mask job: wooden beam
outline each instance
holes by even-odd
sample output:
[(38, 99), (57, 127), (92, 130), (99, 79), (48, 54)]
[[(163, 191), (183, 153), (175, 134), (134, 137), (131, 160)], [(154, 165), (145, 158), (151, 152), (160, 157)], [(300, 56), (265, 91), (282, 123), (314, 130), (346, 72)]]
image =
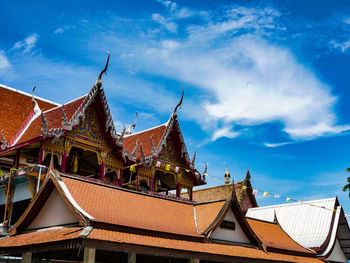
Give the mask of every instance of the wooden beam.
[(32, 261), (32, 252), (26, 252), (22, 254), (22, 256), (21, 263), (31, 263)]
[(95, 258), (96, 250), (95, 248), (91, 248), (85, 247), (84, 250), (84, 254), (83, 263), (95, 263)]
[(200, 259), (198, 258), (191, 257), (189, 260), (189, 263), (200, 263)]

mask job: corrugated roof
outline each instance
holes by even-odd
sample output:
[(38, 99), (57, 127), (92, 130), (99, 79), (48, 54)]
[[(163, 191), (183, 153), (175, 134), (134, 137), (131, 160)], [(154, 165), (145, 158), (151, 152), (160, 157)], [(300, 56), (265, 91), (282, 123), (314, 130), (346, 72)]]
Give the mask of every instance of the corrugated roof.
[[(301, 203), (295, 203), (261, 207), (254, 208), (250, 208), (245, 216), (249, 217), (272, 222), (274, 221), (274, 215), (275, 211), (278, 220), (282, 228), (296, 241), (305, 247), (314, 248), (320, 248), (326, 241), (331, 229), (331, 225), (334, 214), (333, 210), (336, 205), (336, 198), (325, 199), (305, 202)], [(327, 209), (318, 208), (320, 207), (323, 207)]]

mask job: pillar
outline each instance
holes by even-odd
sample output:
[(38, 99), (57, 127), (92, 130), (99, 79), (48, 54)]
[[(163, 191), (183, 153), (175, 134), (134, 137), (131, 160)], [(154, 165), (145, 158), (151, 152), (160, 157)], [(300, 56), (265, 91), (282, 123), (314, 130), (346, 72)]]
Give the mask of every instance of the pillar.
[(83, 263), (95, 263), (95, 255), (96, 251), (95, 248), (91, 248), (85, 247), (84, 250), (84, 254)]
[(40, 146), (39, 152), (38, 163), (40, 165), (42, 165), (43, 159), (43, 153), (44, 155), (43, 150)]
[(100, 168), (100, 180), (103, 181), (104, 181), (105, 171), (105, 164), (102, 162), (101, 161)]
[(22, 253), (22, 256), (21, 263), (31, 263), (32, 261), (32, 252), (24, 252), (26, 253)]
[(200, 263), (200, 259), (198, 258), (191, 257), (189, 260), (189, 263)]
[(154, 180), (152, 175), (149, 180), (149, 191), (153, 192), (154, 190)]
[(176, 196), (179, 197), (180, 197), (181, 193), (181, 187), (180, 183), (177, 183), (176, 186)]
[(60, 170), (60, 172), (65, 173), (66, 169), (67, 154), (63, 154), (62, 157), (61, 165)]
[(120, 168), (119, 173), (120, 177), (119, 175), (119, 185), (122, 185), (123, 183), (123, 168)]
[(191, 200), (193, 200), (193, 187), (190, 187), (188, 191), (190, 201)]
[(20, 158), (20, 150), (19, 148), (16, 152), (15, 160), (14, 162), (14, 166), (17, 170), (19, 168)]
[(128, 253), (128, 263), (136, 263), (136, 253)]

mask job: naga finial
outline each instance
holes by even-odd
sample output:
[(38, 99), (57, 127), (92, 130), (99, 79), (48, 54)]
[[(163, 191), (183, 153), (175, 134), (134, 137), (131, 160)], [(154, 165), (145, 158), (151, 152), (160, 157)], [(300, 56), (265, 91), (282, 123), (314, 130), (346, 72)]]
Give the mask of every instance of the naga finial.
[(41, 119), (43, 128), (41, 129), (42, 135), (46, 135), (48, 128), (48, 126), (43, 112), (41, 112)]
[(35, 99), (34, 93), (36, 88), (36, 86), (34, 86), (32, 90), (32, 101), (34, 105), (34, 113), (36, 114), (41, 112), (41, 110), (36, 100)]
[(124, 125), (121, 133), (119, 137), (118, 136), (118, 140), (121, 144), (122, 143), (124, 136), (126, 132), (126, 130), (125, 125)]
[(103, 73), (107, 74), (106, 73), (106, 70), (107, 72), (110, 57), (110, 53), (107, 49), (107, 53), (108, 55), (107, 60), (104, 68), (101, 72), (95, 84), (98, 87), (96, 88), (100, 88), (102, 85), (102, 79), (101, 81)]
[(7, 143), (4, 136), (3, 130), (1, 130), (1, 150), (3, 150), (7, 147)]
[(179, 102), (176, 106), (173, 113), (176, 117), (177, 115), (177, 110), (180, 106), (181, 107), (183, 100), (184, 94), (184, 90), (181, 86), (182, 92), (182, 94), (181, 98)]
[(156, 150), (153, 139), (153, 133), (150, 137), (152, 150), (152, 154), (155, 154)]
[(138, 140), (136, 140), (136, 143), (134, 148), (132, 152), (132, 155), (135, 160), (136, 158), (137, 151), (138, 145)]
[(137, 123), (138, 118), (138, 114), (136, 111), (136, 118), (134, 124), (130, 125), (126, 132), (127, 136), (128, 135), (132, 134), (132, 129), (134, 129)]
[(64, 107), (64, 103), (61, 108), (62, 116), (62, 124), (64, 127), (68, 125), (68, 121), (67, 117), (65, 113)]
[(145, 161), (145, 157), (142, 145), (142, 143), (140, 143), (140, 147), (141, 161), (143, 164)]
[(196, 152), (194, 152), (194, 153), (191, 164), (192, 164), (193, 168), (195, 164), (196, 155)]
[(207, 164), (204, 160), (205, 168), (203, 172), (203, 176), (207, 176)]

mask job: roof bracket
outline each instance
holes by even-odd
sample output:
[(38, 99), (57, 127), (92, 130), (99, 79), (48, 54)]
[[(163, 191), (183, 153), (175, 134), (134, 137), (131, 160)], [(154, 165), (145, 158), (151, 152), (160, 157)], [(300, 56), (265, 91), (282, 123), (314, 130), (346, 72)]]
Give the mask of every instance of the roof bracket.
[(8, 145), (5, 139), (4, 134), (2, 129), (1, 131), (1, 150), (4, 150), (7, 146)]

